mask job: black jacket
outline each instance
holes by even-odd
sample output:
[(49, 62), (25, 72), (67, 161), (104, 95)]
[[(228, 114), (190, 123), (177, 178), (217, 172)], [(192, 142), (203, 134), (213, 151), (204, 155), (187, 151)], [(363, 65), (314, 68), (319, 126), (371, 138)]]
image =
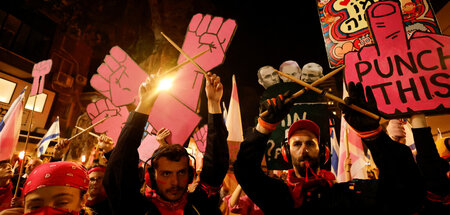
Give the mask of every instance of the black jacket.
[[(138, 148), (140, 145), (148, 115), (135, 112), (131, 112), (127, 121), (120, 135), (114, 150), (108, 162), (103, 183), (106, 191), (114, 214), (160, 214), (155, 205), (148, 199), (140, 193), (141, 183), (140, 184), (138, 165), (139, 161)], [(228, 169), (229, 157), (228, 148), (226, 139), (228, 134), (221, 114), (208, 114), (208, 125), (207, 144), (203, 160), (203, 168), (200, 177), (200, 184), (205, 184), (219, 189)], [(220, 194), (209, 195), (199, 184), (194, 192), (188, 194), (188, 202), (185, 207), (184, 214), (220, 214), (219, 205)]]
[(444, 159), (439, 156), (434, 140), (432, 136), (430, 126), (425, 128), (413, 128), (412, 130), (417, 153), (416, 158), (417, 164), (424, 178), (425, 184), (425, 188), (427, 192), (427, 197), (424, 203), (423, 214), (448, 214), (450, 210), (450, 205), (445, 205), (445, 203), (441, 202), (442, 198), (449, 195), (450, 187), (450, 181), (445, 174), (449, 171), (449, 163)]
[(289, 188), (283, 181), (271, 178), (264, 174), (260, 166), (269, 136), (260, 133), (253, 128), (246, 132), (244, 141), (241, 145), (234, 167), (236, 178), (246, 194), (262, 209), (265, 214), (320, 214), (341, 212), (345, 214), (361, 213), (368, 214), (377, 214), (384, 212), (400, 211), (405, 214), (411, 211), (417, 211), (423, 196), (422, 182), (418, 168), (408, 147), (393, 141), (383, 132), (374, 141), (363, 141), (371, 151), (374, 160), (380, 171), (380, 180), (355, 180), (345, 183), (337, 183), (327, 190), (321, 190), (314, 200), (304, 202), (300, 208), (294, 208), (294, 201), (291, 196)]

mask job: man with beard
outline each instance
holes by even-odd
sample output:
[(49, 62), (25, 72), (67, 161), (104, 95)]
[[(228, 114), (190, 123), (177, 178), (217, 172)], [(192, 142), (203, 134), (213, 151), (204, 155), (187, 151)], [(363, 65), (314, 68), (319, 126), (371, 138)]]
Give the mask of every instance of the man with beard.
[(88, 192), (89, 196), (86, 205), (94, 211), (98, 215), (108, 215), (112, 214), (107, 197), (105, 190), (102, 183), (104, 177), (105, 167), (100, 165), (95, 165), (88, 170), (89, 182), (89, 187)]
[[(373, 119), (345, 106), (341, 106), (346, 120), (362, 139), (366, 146), (370, 149), (375, 162), (380, 171), (380, 176), (378, 180), (359, 180), (342, 183), (335, 183), (334, 176), (331, 172), (323, 169), (327, 152), (325, 145), (320, 140), (320, 130), (316, 123), (309, 120), (300, 120), (292, 124), (288, 132), (287, 142), (282, 149), (284, 159), (292, 165), (287, 178), (287, 183), (265, 175), (261, 168), (261, 162), (267, 147), (267, 142), (271, 133), (286, 116), (292, 106), (292, 102), (285, 103), (285, 98), (281, 94), (277, 98), (269, 99), (262, 103), (262, 110), (267, 109), (269, 114), (258, 117), (258, 123), (255, 128), (249, 129), (240, 147), (234, 167), (236, 179), (253, 202), (260, 207), (264, 214), (317, 214), (338, 213), (349, 214), (358, 213), (377, 214), (398, 211), (407, 214), (415, 212), (420, 208), (423, 197), (423, 185), (419, 171), (408, 146), (392, 141), (381, 128), (378, 120)], [(350, 83), (348, 88), (349, 96), (345, 101), (365, 109), (373, 113), (378, 114), (376, 102), (370, 87), (366, 89), (367, 101), (361, 84)]]
[(114, 214), (162, 214), (177, 215), (182, 214), (186, 215), (195, 214), (221, 214), (219, 207), (220, 196), (219, 191), (223, 180), (228, 170), (229, 160), (228, 146), (226, 140), (228, 133), (223, 120), (220, 103), (223, 92), (223, 87), (218, 76), (210, 73), (205, 76), (206, 82), (205, 87), (208, 109), (208, 124), (207, 143), (203, 160), (203, 167), (200, 177), (200, 182), (192, 194), (187, 192), (188, 184), (193, 181), (195, 169), (190, 163), (190, 157), (186, 149), (178, 143), (159, 146), (147, 163), (151, 166), (148, 169), (152, 190), (141, 195), (140, 190), (141, 186), (138, 167), (139, 161), (138, 151), (148, 118), (158, 93), (156, 89), (158, 78), (150, 77), (139, 87), (139, 103), (134, 111), (130, 113), (128, 120), (122, 130), (116, 145), (108, 162), (103, 183)]

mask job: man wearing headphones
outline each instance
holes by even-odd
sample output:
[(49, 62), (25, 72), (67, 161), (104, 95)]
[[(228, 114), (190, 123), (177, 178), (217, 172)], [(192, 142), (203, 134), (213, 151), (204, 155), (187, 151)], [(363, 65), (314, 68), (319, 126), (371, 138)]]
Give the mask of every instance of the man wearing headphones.
[[(416, 164), (408, 147), (393, 141), (382, 130), (379, 121), (366, 116), (347, 107), (342, 106), (345, 119), (360, 136), (371, 151), (375, 162), (380, 170), (380, 180), (361, 180), (344, 183), (335, 183), (333, 173), (320, 168), (327, 158), (326, 148), (320, 141), (320, 130), (316, 123), (309, 120), (300, 120), (292, 124), (288, 132), (288, 141), (282, 148), (284, 158), (294, 167), (289, 170), (287, 183), (267, 176), (261, 169), (261, 164), (266, 148), (266, 144), (270, 134), (286, 116), (292, 106), (292, 102), (285, 103), (285, 98), (280, 94), (277, 98), (269, 99), (262, 104), (263, 108), (268, 110), (268, 115), (258, 117), (258, 124), (247, 132), (240, 148), (234, 167), (236, 179), (253, 202), (260, 207), (265, 214), (312, 214), (343, 213), (348, 214), (364, 212), (370, 214), (402, 210), (405, 214), (417, 209), (423, 196), (421, 178)], [(349, 94), (345, 102), (356, 105), (377, 114), (376, 101), (370, 88), (366, 88), (367, 101), (361, 84), (350, 83), (348, 88)]]
[(104, 185), (110, 201), (114, 214), (220, 214), (219, 205), (219, 191), (223, 180), (228, 170), (229, 156), (226, 138), (228, 134), (222, 117), (220, 103), (223, 92), (223, 87), (218, 76), (208, 73), (206, 80), (205, 90), (208, 101), (208, 125), (207, 144), (203, 161), (203, 169), (200, 175), (200, 183), (192, 194), (187, 192), (188, 184), (192, 182), (195, 170), (190, 164), (190, 157), (185, 148), (177, 144), (163, 145), (158, 148), (150, 159), (150, 166), (148, 170), (151, 190), (145, 193), (145, 196), (140, 193), (141, 184), (139, 182), (138, 166), (139, 162), (138, 148), (141, 142), (148, 116), (157, 96), (156, 85), (157, 78), (149, 78), (140, 86), (139, 93), (140, 101), (135, 111), (131, 112), (127, 122), (122, 130), (115, 148), (108, 162), (104, 179)]

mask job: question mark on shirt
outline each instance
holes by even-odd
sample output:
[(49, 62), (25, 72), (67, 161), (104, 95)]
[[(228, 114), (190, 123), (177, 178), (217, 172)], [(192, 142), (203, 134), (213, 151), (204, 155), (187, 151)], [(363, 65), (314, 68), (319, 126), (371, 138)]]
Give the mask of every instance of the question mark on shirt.
[(271, 145), (268, 150), (267, 152), (268, 158), (268, 160), (271, 160), (272, 157), (271, 154), (272, 151), (275, 146), (275, 142), (271, 139), (268, 141), (269, 142), (267, 143)]

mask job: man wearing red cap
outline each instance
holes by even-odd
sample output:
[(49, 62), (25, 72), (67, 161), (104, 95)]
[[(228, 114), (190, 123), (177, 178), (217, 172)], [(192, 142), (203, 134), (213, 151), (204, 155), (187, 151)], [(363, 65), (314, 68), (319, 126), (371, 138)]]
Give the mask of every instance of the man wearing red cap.
[(105, 171), (105, 167), (100, 165), (94, 165), (93, 167), (89, 168), (88, 172), (89, 180), (89, 187), (88, 192), (89, 196), (86, 205), (94, 211), (98, 215), (108, 215), (112, 214), (104, 187), (102, 183), (103, 181)]
[[(261, 169), (261, 164), (270, 134), (287, 115), (292, 105), (292, 101), (285, 103), (285, 98), (280, 95), (276, 98), (268, 100), (261, 105), (268, 111), (267, 115), (259, 117), (256, 127), (248, 130), (242, 143), (234, 167), (236, 178), (243, 189), (253, 202), (259, 206), (265, 214), (310, 214), (343, 213), (347, 214), (360, 213), (378, 214), (385, 212), (401, 210), (406, 213), (416, 210), (420, 205), (423, 194), (421, 187), (420, 174), (408, 147), (393, 141), (382, 130), (378, 121), (346, 107), (342, 107), (345, 119), (362, 138), (364, 142), (371, 151), (375, 162), (380, 170), (380, 180), (362, 180), (345, 183), (335, 183), (334, 176), (331, 172), (320, 168), (326, 162), (327, 154), (326, 147), (320, 141), (320, 130), (316, 123), (309, 120), (300, 120), (292, 124), (288, 132), (288, 141), (282, 149), (285, 160), (291, 164), (293, 168), (289, 170), (287, 184), (282, 181), (266, 176)], [(370, 88), (366, 89), (367, 101), (361, 84), (356, 85), (352, 83), (349, 87), (349, 97), (346, 98), (346, 102), (359, 106), (374, 113), (378, 113), (375, 99)]]

